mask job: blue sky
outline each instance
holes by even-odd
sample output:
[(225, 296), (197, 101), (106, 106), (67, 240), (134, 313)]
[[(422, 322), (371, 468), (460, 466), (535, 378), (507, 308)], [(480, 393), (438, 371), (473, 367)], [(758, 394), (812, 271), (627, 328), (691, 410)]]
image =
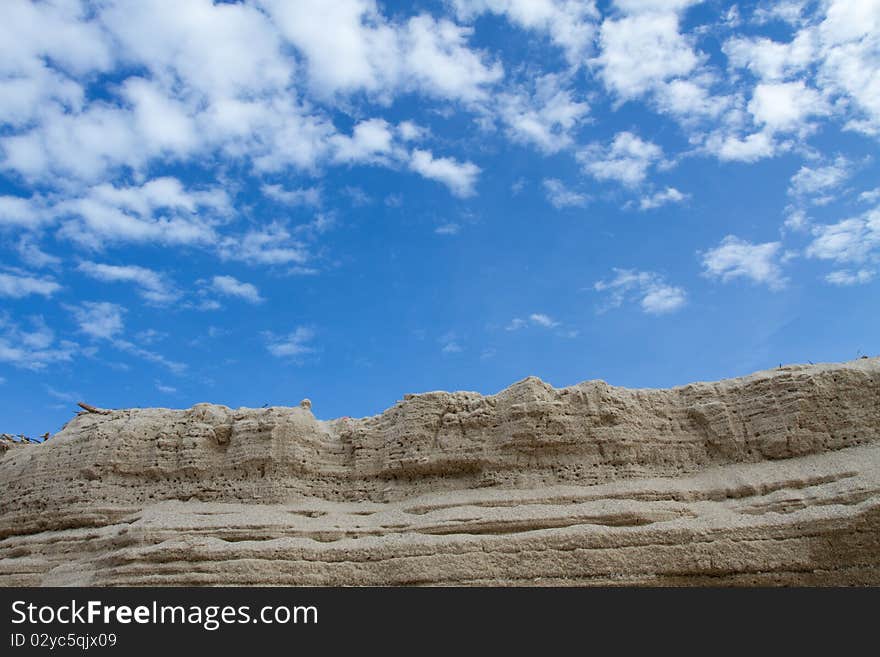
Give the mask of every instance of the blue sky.
[(309, 396), (317, 417), (374, 415), (408, 392), (455, 388), (493, 393), (530, 374), (561, 387), (597, 377), (619, 386), (656, 387), (740, 375), (786, 362), (843, 360), (877, 352), (880, 244), (880, 0), (841, 0), (726, 3), (708, 0), (458, 0), (408, 3), (302, 0), (89, 2), (8, 0), (0, 5), (0, 431), (35, 435), (59, 429), (81, 400), (104, 407), (186, 407), (205, 400), (235, 406), (292, 405)]

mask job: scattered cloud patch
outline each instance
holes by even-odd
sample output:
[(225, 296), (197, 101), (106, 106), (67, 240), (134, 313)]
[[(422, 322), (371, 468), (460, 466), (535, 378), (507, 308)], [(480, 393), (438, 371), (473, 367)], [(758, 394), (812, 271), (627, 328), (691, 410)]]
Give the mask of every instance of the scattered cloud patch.
[(321, 193), (319, 188), (315, 187), (288, 189), (279, 184), (263, 184), (260, 189), (263, 195), (281, 204), (289, 206), (309, 206), (318, 207), (321, 203)]
[(24, 273), (12, 270), (4, 272), (0, 270), (0, 297), (20, 299), (32, 295), (39, 295), (47, 298), (61, 290), (61, 285), (51, 278), (38, 277)]
[(542, 313), (532, 313), (529, 317), (529, 319), (532, 323), (545, 328), (551, 328), (558, 326), (559, 322), (556, 321), (547, 315)]
[(224, 296), (238, 298), (253, 304), (258, 304), (265, 300), (261, 297), (258, 288), (250, 283), (243, 282), (229, 275), (216, 275), (211, 279), (210, 288), (215, 292)]
[(421, 176), (441, 183), (448, 187), (455, 196), (466, 198), (474, 195), (476, 182), (481, 170), (478, 166), (470, 162), (460, 162), (450, 157), (441, 157), (435, 158), (431, 152), (426, 150), (415, 149), (412, 153), (410, 161), (410, 168)]
[(310, 344), (313, 340), (315, 336), (315, 331), (311, 328), (304, 326), (299, 326), (285, 336), (276, 336), (270, 333), (266, 334), (268, 352), (276, 357), (290, 359), (295, 361), (315, 352), (315, 348)]
[(439, 226), (435, 228), (434, 232), (439, 235), (452, 236), (459, 234), (461, 227), (458, 223), (447, 223)]
[(666, 188), (644, 197), (639, 202), (639, 209), (644, 211), (654, 209), (669, 204), (682, 203), (688, 199), (689, 195), (681, 192), (673, 187), (666, 187)]
[(874, 277), (876, 273), (874, 270), (866, 269), (860, 269), (855, 271), (847, 270), (837, 270), (830, 273), (825, 277), (826, 282), (838, 286), (849, 286), (869, 283)]
[(598, 180), (613, 180), (628, 186), (635, 186), (643, 182), (650, 167), (662, 159), (662, 149), (652, 142), (643, 140), (633, 133), (625, 131), (617, 134), (607, 147), (595, 144), (578, 152), (577, 158), (584, 170)]
[(704, 275), (725, 282), (740, 278), (746, 279), (754, 283), (766, 285), (773, 290), (783, 289), (787, 282), (782, 273), (780, 260), (782, 246), (780, 242), (770, 242), (758, 244), (751, 243), (731, 235), (727, 235), (718, 246), (703, 253), (702, 260)]
[(77, 344), (68, 340), (56, 340), (54, 331), (48, 327), (41, 316), (30, 317), (25, 327), (0, 312), (0, 361), (21, 369), (36, 371), (43, 370), (50, 366), (71, 361), (80, 350)]
[(816, 167), (802, 166), (791, 178), (788, 191), (789, 195), (801, 199), (808, 199), (813, 204), (820, 205), (832, 200), (829, 193), (839, 188), (851, 175), (850, 163), (845, 158), (839, 157), (830, 165)]
[(862, 263), (877, 259), (880, 246), (880, 207), (868, 211), (859, 216), (843, 220), (833, 224), (818, 225), (813, 228), (813, 239), (806, 249), (806, 256), (841, 263)]
[(543, 185), (547, 199), (555, 208), (560, 209), (575, 207), (585, 207), (589, 200), (587, 195), (574, 191), (566, 187), (561, 180), (551, 178), (543, 180)]
[(108, 302), (97, 302), (85, 301), (76, 306), (68, 306), (68, 310), (72, 313), (80, 331), (92, 338), (107, 340), (112, 339), (122, 333), (124, 326), (123, 316), (126, 311), (122, 306)]
[(455, 332), (449, 331), (438, 339), (441, 346), (441, 353), (447, 355), (460, 353), (464, 350)]
[(132, 283), (137, 286), (139, 294), (148, 302), (161, 305), (173, 302), (180, 296), (171, 283), (162, 275), (148, 268), (134, 265), (128, 265), (122, 266), (96, 263), (91, 261), (83, 261), (77, 266), (77, 270), (94, 279), (105, 282), (123, 282)]
[(658, 273), (623, 269), (614, 269), (612, 278), (596, 282), (593, 287), (595, 291), (606, 294), (607, 302), (601, 307), (602, 311), (619, 307), (626, 303), (636, 303), (646, 314), (659, 315), (671, 313), (683, 308), (687, 301), (687, 295), (684, 288), (667, 283), (664, 277)]

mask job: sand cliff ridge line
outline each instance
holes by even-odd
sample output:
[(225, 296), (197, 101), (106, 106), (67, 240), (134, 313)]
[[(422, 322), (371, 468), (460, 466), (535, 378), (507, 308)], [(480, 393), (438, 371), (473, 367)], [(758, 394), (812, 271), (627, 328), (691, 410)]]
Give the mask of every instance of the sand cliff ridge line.
[(880, 584), (880, 359), (861, 359), (847, 363), (784, 367), (739, 378), (667, 389), (625, 389), (594, 380), (558, 390), (531, 376), (494, 395), (436, 392), (411, 395), (374, 417), (317, 421), (308, 405), (248, 410), (201, 403), (189, 409), (128, 409), (78, 415), (46, 444), (11, 446), (0, 458), (0, 480), (7, 492), (0, 513), (0, 584), (557, 584), (626, 583), (687, 584)]

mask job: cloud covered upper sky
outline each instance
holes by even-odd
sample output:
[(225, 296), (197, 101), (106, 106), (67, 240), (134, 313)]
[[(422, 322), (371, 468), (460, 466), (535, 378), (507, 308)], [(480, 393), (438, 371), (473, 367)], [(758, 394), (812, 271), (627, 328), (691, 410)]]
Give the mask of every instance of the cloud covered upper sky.
[(308, 395), (320, 417), (376, 413), (407, 391), (466, 387), (489, 393), (531, 373), (562, 386), (595, 376), (626, 385), (667, 385), (743, 373), (789, 360), (841, 359), (877, 350), (880, 252), (880, 0), (725, 2), (718, 0), (444, 0), (410, 3), (367, 0), (117, 1), (6, 0), (0, 6), (0, 395), (0, 431), (53, 431), (70, 415), (70, 399), (80, 394), (99, 406), (295, 403)]

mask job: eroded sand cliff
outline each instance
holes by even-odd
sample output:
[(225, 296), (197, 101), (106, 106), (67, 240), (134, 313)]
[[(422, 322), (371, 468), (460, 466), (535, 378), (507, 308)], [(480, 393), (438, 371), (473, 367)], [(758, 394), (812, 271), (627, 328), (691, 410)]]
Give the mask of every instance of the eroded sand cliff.
[(861, 359), (850, 363), (783, 367), (742, 378), (662, 390), (630, 390), (592, 381), (559, 390), (530, 377), (491, 397), (467, 392), (410, 395), (377, 417), (318, 421), (309, 408), (234, 409), (203, 403), (186, 410), (132, 409), (80, 414), (46, 444), (13, 446), (0, 455), (0, 585), (398, 584), (880, 584), (880, 359)]

